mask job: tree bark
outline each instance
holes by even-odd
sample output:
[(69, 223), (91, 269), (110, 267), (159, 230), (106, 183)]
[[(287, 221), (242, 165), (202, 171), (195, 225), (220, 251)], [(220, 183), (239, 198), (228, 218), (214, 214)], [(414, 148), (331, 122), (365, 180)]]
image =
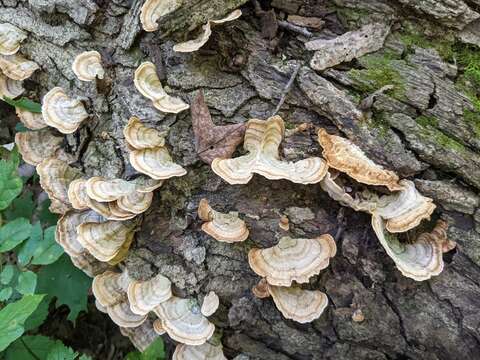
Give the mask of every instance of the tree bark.
[[(211, 17), (220, 17), (247, 1), (233, 0), (196, 0), (179, 13), (165, 20), (157, 33), (142, 33), (138, 18), (143, 1), (0, 0), (0, 22), (9, 22), (31, 33), (20, 51), (42, 67), (26, 84), (33, 98), (40, 99), (51, 87), (60, 86), (85, 100), (92, 118), (77, 134), (66, 136), (65, 147), (79, 158), (75, 164), (88, 175), (128, 178), (137, 174), (130, 165), (122, 130), (132, 114), (159, 128), (169, 128), (168, 143), (174, 159), (188, 170), (187, 176), (168, 180), (156, 193), (153, 207), (147, 212), (125, 264), (133, 278), (145, 279), (160, 272), (172, 281), (177, 295), (201, 298), (213, 289), (221, 298), (221, 306), (212, 319), (220, 333), (226, 356), (230, 359), (385, 359), (472, 360), (480, 357), (480, 162), (479, 112), (465, 89), (459, 86), (465, 74), (455, 64), (455, 47), (463, 42), (480, 44), (479, 0), (319, 0), (271, 1), (279, 17), (285, 14), (320, 17), (327, 23), (318, 36), (331, 38), (378, 20), (392, 24), (391, 31), (374, 64), (365, 57), (318, 73), (308, 66), (313, 53), (305, 50), (305, 37), (281, 28), (273, 40), (262, 39), (262, 22), (250, 4), (243, 5), (244, 15), (238, 21), (216, 27), (207, 46), (195, 54), (173, 53), (173, 44), (196, 35), (188, 32)], [(414, 181), (419, 189), (439, 205), (434, 217), (449, 220), (449, 238), (458, 243), (455, 251), (446, 255), (444, 273), (423, 283), (402, 277), (372, 232), (369, 216), (351, 211), (330, 200), (318, 185), (299, 185), (284, 181), (269, 181), (256, 175), (248, 185), (228, 186), (196, 155), (189, 111), (175, 116), (160, 113), (133, 88), (133, 72), (141, 61), (155, 61), (168, 91), (190, 103), (197, 91), (202, 89), (216, 125), (238, 123), (254, 118), (265, 119), (272, 114), (295, 67), (302, 66), (280, 112), (289, 129), (304, 122), (347, 136), (377, 162)], [(303, 325), (284, 319), (270, 300), (256, 299), (250, 290), (259, 279), (250, 269), (246, 258), (249, 248), (274, 246), (281, 234), (278, 224), (281, 213), (289, 217), (293, 236), (314, 237), (327, 232), (335, 235), (339, 251), (329, 267), (307, 285), (328, 294), (330, 305), (319, 320)], [(219, 243), (202, 232), (196, 210), (200, 199), (205, 197), (217, 211), (237, 211), (245, 215), (252, 236), (242, 244)], [(107, 68), (106, 78), (96, 84), (77, 81), (70, 67), (75, 55), (86, 50), (100, 50)], [(313, 130), (286, 136), (282, 151), (290, 161), (322, 153)], [(359, 111), (360, 100), (390, 82), (396, 89), (378, 96), (369, 110)], [(451, 45), (453, 54), (439, 53), (429, 45)], [(361, 309), (366, 318), (362, 323), (351, 321), (354, 309)]]

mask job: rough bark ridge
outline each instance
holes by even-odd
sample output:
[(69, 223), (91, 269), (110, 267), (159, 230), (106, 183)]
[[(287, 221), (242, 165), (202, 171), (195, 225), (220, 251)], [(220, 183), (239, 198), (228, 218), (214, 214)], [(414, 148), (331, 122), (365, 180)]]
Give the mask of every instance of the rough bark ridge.
[[(141, 32), (138, 18), (142, 0), (0, 0), (0, 22), (9, 22), (31, 33), (21, 51), (43, 67), (26, 85), (38, 99), (52, 86), (61, 86), (84, 98), (93, 117), (79, 133), (66, 137), (65, 146), (79, 158), (76, 164), (88, 174), (128, 178), (136, 173), (129, 165), (122, 129), (132, 114), (160, 127), (170, 126), (168, 140), (175, 160), (189, 170), (187, 176), (168, 181), (159, 191), (125, 263), (133, 277), (146, 278), (159, 272), (172, 279), (177, 295), (202, 297), (213, 289), (221, 298), (221, 307), (212, 319), (220, 332), (227, 358), (248, 359), (427, 359), (431, 360), (478, 359), (480, 355), (480, 196), (480, 118), (474, 84), (469, 79), (461, 62), (476, 51), (464, 43), (480, 44), (480, 2), (476, 0), (272, 0), (276, 12), (322, 17), (326, 23), (319, 36), (330, 38), (379, 20), (393, 25), (382, 50), (317, 74), (308, 65), (313, 53), (305, 50), (304, 39), (299, 34), (280, 31), (273, 40), (262, 39), (262, 22), (247, 3), (241, 20), (216, 28), (206, 48), (195, 54), (174, 54), (172, 40), (181, 41), (209, 16), (220, 16), (247, 1), (237, 0), (195, 0), (174, 18), (163, 20), (160, 31), (149, 34)], [(280, 113), (290, 128), (304, 121), (345, 135), (365, 150), (376, 161), (406, 177), (412, 177), (423, 194), (433, 197), (439, 206), (436, 215), (450, 221), (449, 235), (458, 245), (454, 254), (448, 254), (443, 274), (420, 284), (401, 276), (370, 230), (369, 217), (340, 207), (325, 195), (318, 185), (302, 186), (283, 181), (268, 181), (257, 176), (246, 186), (228, 186), (200, 161), (195, 151), (190, 115), (187, 111), (175, 116), (158, 113), (133, 87), (133, 71), (143, 59), (155, 62), (170, 91), (190, 103), (199, 88), (203, 90), (215, 123), (221, 125), (243, 122), (252, 117), (267, 118), (275, 108), (294, 68), (303, 65)], [(335, 235), (339, 251), (328, 269), (312, 280), (308, 286), (327, 292), (331, 304), (321, 318), (305, 326), (283, 319), (270, 300), (255, 299), (250, 290), (259, 278), (249, 269), (246, 256), (249, 248), (275, 245), (281, 233), (277, 223), (281, 214), (289, 215), (292, 235), (311, 237), (327, 232)], [(195, 209), (203, 196), (219, 211), (237, 210), (245, 215), (252, 234), (248, 242), (232, 245), (218, 242), (201, 232)], [(78, 82), (70, 68), (74, 56), (85, 50), (100, 50), (107, 67), (107, 78), (97, 84)], [(289, 160), (321, 153), (314, 131), (286, 137), (283, 150)], [(382, 86), (392, 84), (395, 89), (377, 97), (368, 111), (358, 110), (361, 100)], [(354, 309), (361, 309), (366, 320), (358, 324), (351, 319)], [(15, 116), (2, 106), (2, 117)]]

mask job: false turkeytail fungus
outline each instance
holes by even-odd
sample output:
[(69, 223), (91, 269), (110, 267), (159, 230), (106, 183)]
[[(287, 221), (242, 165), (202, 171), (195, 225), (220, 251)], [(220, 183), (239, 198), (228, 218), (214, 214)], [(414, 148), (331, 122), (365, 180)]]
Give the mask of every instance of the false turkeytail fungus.
[(104, 78), (105, 72), (102, 66), (101, 54), (96, 51), (88, 51), (80, 54), (76, 57), (72, 65), (72, 69), (75, 74), (79, 80), (88, 82), (89, 81), (93, 81), (97, 78), (102, 80)]

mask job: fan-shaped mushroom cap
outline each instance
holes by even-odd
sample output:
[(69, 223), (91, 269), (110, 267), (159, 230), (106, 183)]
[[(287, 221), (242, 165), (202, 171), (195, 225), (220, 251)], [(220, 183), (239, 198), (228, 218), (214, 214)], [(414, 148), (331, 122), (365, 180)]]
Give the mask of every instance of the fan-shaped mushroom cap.
[(68, 199), (68, 189), (69, 185), (72, 181), (81, 177), (82, 175), (80, 171), (71, 167), (64, 161), (53, 158), (45, 159), (38, 165), (36, 169), (40, 179), (40, 185), (47, 193), (51, 201), (50, 211), (56, 213), (63, 214), (70, 209), (71, 205)]
[(166, 333), (165, 329), (163, 328), (162, 321), (160, 319), (156, 319), (153, 323), (153, 328), (157, 335), (162, 335)]
[(158, 336), (153, 327), (153, 320), (148, 319), (138, 327), (128, 328), (120, 327), (120, 331), (123, 335), (128, 337), (132, 343), (139, 351), (143, 352), (156, 340)]
[(0, 96), (3, 100), (4, 97), (15, 98), (21, 95), (25, 90), (21, 81), (15, 80), (13, 80), (5, 76), (0, 73)]
[(128, 301), (124, 300), (114, 305), (107, 307), (107, 312), (110, 317), (114, 323), (121, 327), (130, 328), (139, 326), (147, 319), (147, 315), (138, 315), (133, 313), (130, 308)]
[(140, 214), (146, 211), (150, 206), (152, 202), (153, 198), (153, 193), (151, 192), (148, 193), (135, 191), (125, 196), (119, 198), (116, 202), (118, 207), (123, 210), (129, 213)]
[(285, 318), (293, 320), (300, 323), (307, 323), (319, 318), (328, 304), (328, 298), (323, 292), (319, 291), (304, 290), (296, 287), (281, 287), (269, 285), (269, 291), (277, 308)]
[(379, 216), (374, 214), (372, 217), (372, 226), (380, 242), (389, 256), (390, 256), (403, 275), (418, 281), (426, 280), (441, 273), (443, 269), (442, 244), (427, 236), (421, 236), (412, 244), (399, 242), (395, 235), (389, 234), (385, 229), (385, 221)]
[(185, 169), (179, 165), (173, 162), (171, 157), (167, 149), (162, 147), (149, 149), (137, 150), (131, 152), (129, 157), (131, 165), (138, 171), (151, 177), (154, 179), (161, 180), (167, 179), (173, 177), (183, 176), (187, 173)]
[(133, 312), (140, 315), (144, 315), (148, 313), (161, 303), (167, 300), (172, 296), (170, 280), (160, 274), (147, 281), (134, 281), (129, 284), (127, 293), (131, 308)]
[(198, 50), (206, 44), (210, 37), (212, 32), (211, 27), (216, 24), (220, 24), (238, 19), (242, 14), (240, 9), (235, 10), (226, 17), (218, 20), (210, 20), (202, 27), (203, 31), (201, 35), (198, 38), (181, 43), (177, 44), (172, 49), (177, 52), (193, 52)]
[(84, 81), (92, 81), (96, 78), (103, 79), (105, 72), (102, 66), (102, 61), (100, 53), (96, 51), (88, 51), (80, 54), (76, 57), (72, 65), (72, 69), (75, 74), (79, 80)]
[(442, 250), (444, 253), (450, 251), (456, 247), (456, 243), (448, 238), (447, 232), (448, 228), (448, 223), (443, 220), (438, 220), (433, 230), (429, 233), (424, 233), (419, 236), (417, 240), (422, 240), (427, 241), (431, 239), (442, 245)]
[(263, 278), (252, 288), (252, 292), (255, 296), (256, 297), (261, 299), (270, 297), (269, 286), (267, 280)]
[(46, 124), (57, 129), (61, 132), (67, 134), (75, 132), (83, 121), (88, 117), (88, 115), (81, 101), (72, 99), (66, 95), (63, 89), (59, 87), (55, 87), (46, 94), (43, 99), (42, 112), (43, 117)]
[(23, 31), (16, 27), (8, 23), (2, 23), (0, 26), (0, 55), (13, 55), (19, 51), (21, 42), (27, 38), (27, 34)]
[(154, 311), (159, 317), (165, 330), (172, 339), (179, 342), (190, 345), (202, 345), (214, 334), (215, 327), (206, 317), (202, 315), (200, 308), (194, 299), (181, 299), (174, 296), (157, 306)]
[(297, 162), (291, 162), (281, 161), (279, 157), (279, 149), (284, 133), (284, 121), (278, 116), (274, 116), (265, 121), (253, 119), (248, 122), (244, 143), (244, 147), (249, 153), (243, 156), (231, 159), (214, 159), (212, 163), (212, 170), (230, 184), (245, 184), (249, 182), (255, 173), (259, 174), (271, 180), (286, 179), (295, 183), (308, 184), (318, 183), (325, 176), (328, 167), (322, 159), (317, 157), (308, 158)]
[(77, 227), (78, 237), (79, 243), (91, 253), (98, 260), (106, 262), (110, 261), (117, 256), (125, 243), (129, 246), (133, 238), (136, 225), (135, 221), (124, 222), (116, 221), (106, 221), (102, 223), (83, 223)]
[(34, 113), (18, 107), (16, 107), (16, 111), (17, 115), (22, 123), (24, 124), (24, 126), (32, 130), (38, 130), (47, 127), (47, 124), (44, 122), (42, 114), (38, 113)]
[(104, 203), (96, 201), (87, 196), (88, 207), (95, 211), (101, 215), (105, 218), (109, 220), (123, 221), (132, 219), (138, 215), (136, 214), (128, 212), (121, 209), (116, 205), (116, 201), (114, 202)]
[(80, 224), (88, 222), (97, 222), (99, 223), (105, 221), (105, 219), (93, 211), (85, 211), (81, 212), (69, 211), (59, 219), (56, 229), (56, 234), (55, 238), (57, 243), (62, 246), (66, 253), (72, 257), (79, 256), (85, 253), (85, 249), (78, 240), (77, 228)]
[(35, 166), (39, 164), (44, 160), (55, 156), (63, 141), (63, 137), (56, 136), (48, 129), (42, 129), (44, 130), (34, 131), (20, 132), (15, 135), (15, 142), (18, 147), (23, 159), (27, 163)]
[(109, 202), (114, 201), (135, 191), (135, 185), (128, 182), (128, 181), (120, 179), (105, 179), (101, 177), (92, 177), (86, 181), (86, 193), (90, 198), (99, 202)]
[(131, 117), (128, 123), (124, 128), (123, 133), (128, 144), (135, 149), (142, 149), (158, 147), (163, 147), (165, 144), (165, 134), (155, 129), (146, 126), (136, 117)]
[(34, 62), (26, 59), (19, 55), (16, 54), (12, 55), (0, 55), (0, 69), (3, 73), (5, 75), (11, 79), (20, 81), (28, 78), (40, 67)]
[(108, 205), (109, 210), (112, 218), (116, 218), (118, 221), (122, 221), (126, 220), (133, 219), (137, 214), (127, 211), (119, 207), (117, 201), (113, 201), (115, 202), (109, 202)]
[(236, 213), (223, 214), (212, 209), (209, 205), (207, 199), (201, 199), (198, 210), (199, 217), (204, 221), (206, 221), (202, 226), (203, 231), (214, 238), (219, 241), (230, 243), (245, 241), (248, 237), (249, 231), (244, 221), (240, 219)]
[(156, 180), (146, 176), (141, 176), (135, 179), (130, 181), (130, 182), (136, 185), (136, 191), (142, 193), (147, 193), (152, 192), (159, 188), (163, 185), (163, 181), (161, 180)]
[(74, 266), (81, 270), (86, 274), (91, 277), (93, 277), (106, 271), (111, 267), (106, 263), (101, 262), (97, 260), (91, 255), (87, 252), (86, 252), (78, 256), (71, 256), (70, 258)]
[(68, 198), (73, 208), (77, 210), (85, 210), (89, 208), (88, 196), (86, 192), (86, 180), (82, 179), (76, 179), (70, 183), (67, 194), (68, 194)]
[(208, 343), (204, 344), (199, 346), (191, 346), (183, 344), (178, 344), (172, 357), (172, 360), (227, 360), (223, 353), (222, 346), (214, 346)]
[(204, 298), (201, 309), (201, 313), (205, 316), (208, 317), (214, 314), (217, 310), (219, 306), (219, 298), (217, 294), (213, 291), (210, 291)]
[(382, 185), (387, 187), (392, 191), (401, 189), (398, 183), (399, 177), (392, 171), (387, 170), (370, 160), (361, 149), (347, 139), (337, 136), (328, 134), (324, 129), (320, 129), (318, 133), (319, 142), (323, 149), (323, 154), (329, 166), (347, 174), (359, 182), (370, 185)]
[(260, 276), (265, 278), (269, 284), (280, 286), (290, 286), (293, 280), (299, 283), (304, 283), (308, 282), (310, 277), (317, 274), (328, 266), (330, 258), (336, 255), (336, 245), (332, 236), (326, 234), (313, 239), (293, 239), (289, 237), (282, 237), (277, 245), (266, 249), (251, 249), (248, 255), (249, 263), (252, 270)]
[(386, 227), (389, 232), (405, 232), (419, 225), (421, 221), (430, 217), (436, 207), (431, 198), (425, 197), (420, 194), (412, 181), (406, 180), (402, 180), (398, 183), (401, 185), (401, 190), (391, 195), (384, 196), (380, 198), (376, 213), (384, 219), (387, 220)]
[(165, 92), (156, 72), (156, 66), (150, 62), (144, 62), (139, 66), (135, 72), (134, 83), (138, 91), (147, 98), (153, 101), (154, 106), (161, 111), (171, 113), (178, 113), (189, 108), (189, 105), (185, 103), (180, 99), (172, 97)]
[(126, 297), (126, 291), (131, 280), (126, 271), (120, 273), (111, 271), (105, 271), (105, 272), (94, 277), (92, 284), (92, 291), (96, 299), (103, 307), (107, 308), (123, 301)]
[(158, 29), (157, 21), (162, 17), (176, 10), (183, 4), (183, 0), (147, 0), (142, 7), (140, 17), (140, 19), (143, 29), (148, 32), (152, 32)]

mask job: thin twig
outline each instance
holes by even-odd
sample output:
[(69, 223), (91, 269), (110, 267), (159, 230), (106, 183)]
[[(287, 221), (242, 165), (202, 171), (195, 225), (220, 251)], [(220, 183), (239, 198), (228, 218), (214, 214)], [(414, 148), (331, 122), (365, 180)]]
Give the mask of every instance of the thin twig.
[(303, 27), (293, 24), (287, 21), (282, 20), (278, 20), (278, 25), (279, 27), (290, 31), (295, 32), (309, 38), (313, 37), (313, 34), (308, 30)]
[(282, 95), (277, 106), (274, 111), (272, 115), (273, 116), (277, 114), (284, 103), (288, 94), (290, 91), (301, 67), (301, 64), (298, 64), (295, 68), (287, 84), (282, 93)]

